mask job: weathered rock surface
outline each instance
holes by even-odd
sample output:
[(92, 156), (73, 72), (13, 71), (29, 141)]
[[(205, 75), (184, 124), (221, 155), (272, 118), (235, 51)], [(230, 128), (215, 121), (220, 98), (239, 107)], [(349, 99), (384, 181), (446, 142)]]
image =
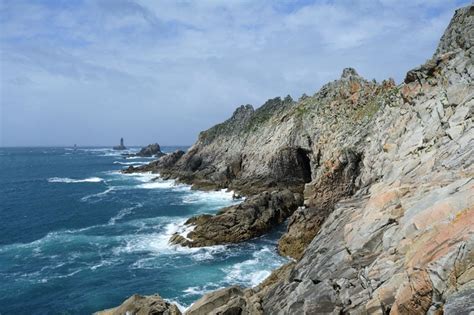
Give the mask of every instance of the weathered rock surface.
[[(153, 169), (172, 178), (179, 178), (198, 187), (215, 188), (229, 187), (248, 195), (289, 187), (292, 192), (304, 194), (304, 206), (295, 211), (289, 220), (288, 232), (282, 237), (278, 248), (283, 253), (299, 260), (276, 272), (266, 284), (252, 289), (225, 289), (218, 293), (211, 293), (191, 307), (196, 314), (210, 312), (225, 314), (426, 314), (467, 314), (471, 311), (474, 288), (474, 53), (474, 6), (470, 5), (457, 11), (441, 40), (434, 56), (423, 65), (408, 72), (404, 82), (397, 87), (391, 80), (380, 83), (365, 81), (352, 69), (345, 69), (340, 79), (326, 85), (315, 95), (302, 97), (297, 103), (290, 98), (270, 100), (256, 111), (250, 106), (241, 106), (229, 120), (200, 134), (198, 141), (189, 151), (165, 168), (157, 165)], [(278, 222), (279, 214), (267, 216), (274, 212), (251, 210), (242, 205), (213, 216), (197, 217), (195, 230), (178, 243), (191, 246), (193, 237), (203, 244), (226, 229), (234, 227), (243, 234), (261, 225), (254, 222)], [(240, 224), (247, 216), (250, 223)], [(245, 212), (245, 218), (236, 212)]]
[(307, 208), (301, 208), (290, 219), (287, 233), (280, 239), (278, 248), (281, 254), (297, 259), (301, 258), (304, 250), (318, 232), (322, 224), (332, 210), (338, 201), (353, 194), (357, 186), (355, 182), (359, 172), (361, 158), (360, 154), (356, 153), (349, 149), (347, 149), (337, 155), (337, 158), (330, 160), (326, 160), (320, 168), (319, 174), (316, 179), (306, 186), (305, 193), (305, 203), (311, 207)]
[(170, 242), (174, 244), (178, 244), (191, 247), (198, 247), (215, 245), (229, 243), (238, 243), (262, 235), (267, 232), (273, 227), (281, 223), (292, 214), (297, 207), (302, 204), (303, 200), (301, 195), (287, 190), (281, 191), (265, 192), (249, 198), (240, 204), (228, 207), (221, 210), (215, 215), (202, 215), (190, 218), (185, 224), (191, 227), (192, 231), (185, 235), (176, 234), (171, 237)]
[(165, 301), (158, 295), (146, 296), (142, 296), (135, 294), (129, 298), (122, 304), (118, 307), (94, 313), (94, 315), (182, 315), (177, 306), (169, 303)]

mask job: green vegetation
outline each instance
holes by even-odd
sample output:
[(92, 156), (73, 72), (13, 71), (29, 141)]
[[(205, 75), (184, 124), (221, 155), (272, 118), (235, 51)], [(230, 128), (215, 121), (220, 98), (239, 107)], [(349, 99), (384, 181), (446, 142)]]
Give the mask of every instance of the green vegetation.
[(380, 108), (380, 100), (377, 98), (373, 98), (375, 99), (371, 99), (365, 104), (357, 108), (354, 114), (354, 118), (357, 120), (361, 120), (365, 118), (371, 119)]

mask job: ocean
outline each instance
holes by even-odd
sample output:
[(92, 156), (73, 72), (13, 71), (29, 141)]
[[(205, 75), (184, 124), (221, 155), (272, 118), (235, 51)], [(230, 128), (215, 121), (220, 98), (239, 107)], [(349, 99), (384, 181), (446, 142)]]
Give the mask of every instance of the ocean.
[[(121, 174), (120, 170), (131, 165), (141, 165), (152, 160), (147, 158), (124, 158), (119, 151), (103, 148), (0, 148), (0, 314), (85, 314), (119, 305), (128, 297), (135, 293), (146, 295), (158, 293), (164, 298), (178, 304), (182, 310), (209, 291), (235, 284), (246, 286), (255, 285), (269, 275), (271, 271), (287, 261), (276, 253), (276, 241), (283, 231), (282, 227), (265, 236), (245, 243), (194, 249), (170, 246), (167, 241), (174, 232), (184, 233), (182, 225), (187, 218), (200, 213), (214, 213), (219, 209), (236, 203), (229, 191), (204, 192), (191, 190), (189, 186), (162, 179), (154, 180), (157, 174)], [(163, 152), (175, 151), (179, 147), (162, 147)]]

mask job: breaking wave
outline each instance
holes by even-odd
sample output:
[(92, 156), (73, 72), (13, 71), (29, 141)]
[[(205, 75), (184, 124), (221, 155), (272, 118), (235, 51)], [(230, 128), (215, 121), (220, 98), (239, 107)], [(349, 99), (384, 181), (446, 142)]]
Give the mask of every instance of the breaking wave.
[(104, 180), (102, 178), (98, 177), (93, 177), (82, 179), (61, 178), (59, 178), (61, 177), (53, 177), (48, 179), (48, 182), (53, 183), (96, 183), (101, 182)]

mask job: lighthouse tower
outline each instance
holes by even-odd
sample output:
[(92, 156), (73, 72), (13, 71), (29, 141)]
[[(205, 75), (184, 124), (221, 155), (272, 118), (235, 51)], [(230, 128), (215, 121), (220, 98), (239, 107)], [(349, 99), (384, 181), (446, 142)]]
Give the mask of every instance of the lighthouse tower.
[(124, 146), (124, 140), (122, 137), (120, 140), (120, 145), (116, 146), (113, 147), (114, 150), (124, 150), (128, 149)]

